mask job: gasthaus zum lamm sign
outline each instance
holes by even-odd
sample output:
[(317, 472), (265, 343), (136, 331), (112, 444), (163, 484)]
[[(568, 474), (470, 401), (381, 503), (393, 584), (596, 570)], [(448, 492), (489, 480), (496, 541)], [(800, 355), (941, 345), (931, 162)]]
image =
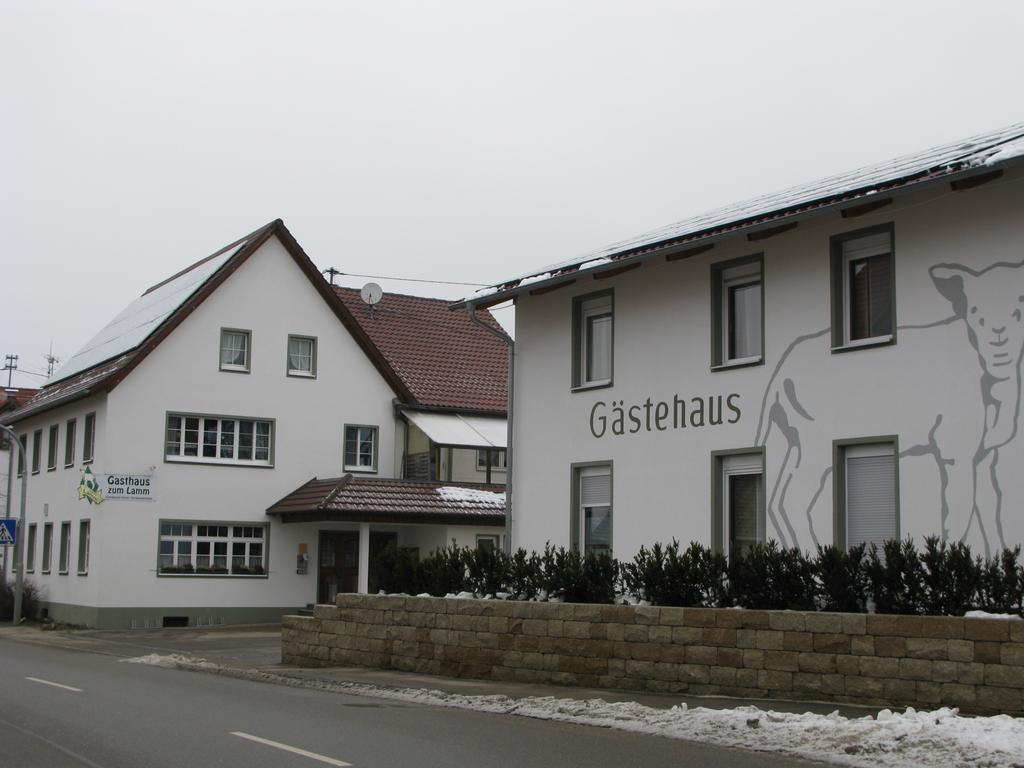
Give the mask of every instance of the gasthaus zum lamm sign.
[(92, 504), (99, 504), (108, 499), (151, 500), (155, 499), (155, 485), (153, 476), (115, 473), (92, 472), (91, 468), (85, 467), (78, 489), (78, 498)]

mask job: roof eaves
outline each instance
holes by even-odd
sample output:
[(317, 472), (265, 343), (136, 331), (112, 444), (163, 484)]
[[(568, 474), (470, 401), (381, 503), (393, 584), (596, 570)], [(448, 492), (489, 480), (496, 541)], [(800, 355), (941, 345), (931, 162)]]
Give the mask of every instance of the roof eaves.
[[(807, 202), (794, 206), (727, 223), (708, 229), (624, 249), (601, 258), (584, 257), (579, 263), (560, 266), (557, 270), (550, 270), (550, 276), (543, 279), (535, 278), (548, 273), (540, 272), (495, 285), (500, 289), (477, 296), (467, 297), (450, 305), (453, 310), (469, 306), (484, 308), (513, 298), (527, 291), (539, 291), (557, 284), (600, 272), (600, 267), (614, 264), (616, 269), (656, 255), (665, 255), (701, 244), (716, 242), (736, 235), (776, 226), (782, 222), (801, 221), (813, 218), (837, 207), (880, 193), (900, 194), (941, 182), (949, 182), (973, 175), (981, 169), (991, 171), (1024, 164), (1024, 156), (988, 165), (958, 161), (946, 164), (940, 169), (928, 169), (915, 174)], [(579, 269), (589, 261), (602, 261), (587, 269)]]

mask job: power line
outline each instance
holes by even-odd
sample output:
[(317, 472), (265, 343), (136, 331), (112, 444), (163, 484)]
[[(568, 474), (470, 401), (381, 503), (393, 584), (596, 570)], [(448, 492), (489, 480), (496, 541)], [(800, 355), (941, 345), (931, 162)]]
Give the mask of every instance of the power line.
[(412, 278), (407, 278), (372, 275), (341, 272), (332, 267), (321, 271), (331, 276), (332, 284), (334, 276), (344, 276), (374, 279), (410, 282), (479, 287), (490, 287), (486, 284), (481, 284), (466, 282), (436, 280)]

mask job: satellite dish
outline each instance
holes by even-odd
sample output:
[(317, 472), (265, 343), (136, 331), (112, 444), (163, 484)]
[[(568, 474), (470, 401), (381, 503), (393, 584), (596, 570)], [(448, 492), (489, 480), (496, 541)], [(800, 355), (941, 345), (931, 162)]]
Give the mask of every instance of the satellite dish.
[(381, 287), (373, 281), (363, 286), (360, 293), (362, 300), (368, 305), (372, 307), (380, 302), (383, 294)]

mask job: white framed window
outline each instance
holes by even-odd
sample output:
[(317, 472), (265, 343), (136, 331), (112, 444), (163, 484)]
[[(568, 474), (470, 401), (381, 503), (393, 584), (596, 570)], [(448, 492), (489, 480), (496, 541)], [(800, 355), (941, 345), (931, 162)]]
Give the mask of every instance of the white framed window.
[(360, 472), (377, 472), (377, 440), (378, 430), (376, 426), (358, 425), (346, 425), (344, 432), (344, 470)]
[(885, 541), (899, 538), (898, 511), (898, 469), (894, 442), (880, 441), (876, 443), (863, 443), (847, 444), (840, 447), (842, 467), (841, 487), (842, 493), (838, 536), (842, 537), (837, 543), (843, 548), (861, 544), (875, 544), (881, 549)]
[(251, 331), (225, 328), (221, 330), (220, 345), (220, 371), (249, 372), (250, 368), (251, 336)]
[(67, 574), (69, 569), (71, 523), (68, 521), (63, 521), (60, 527), (59, 552), (59, 574)]
[(79, 524), (78, 554), (77, 571), (78, 575), (87, 575), (89, 566), (91, 523), (89, 520), (81, 520)]
[(575, 470), (573, 537), (572, 545), (584, 554), (611, 554), (612, 544), (612, 468), (611, 464), (579, 467)]
[(316, 378), (316, 362), (317, 340), (313, 337), (288, 335), (287, 362), (287, 375), (291, 376), (311, 378)]
[(83, 463), (91, 463), (94, 458), (95, 439), (96, 427), (96, 414), (94, 412), (85, 415), (83, 442), (83, 452), (82, 457)]
[(41, 556), (41, 573), (46, 574), (50, 573), (51, 569), (52, 549), (53, 527), (53, 523), (45, 523), (43, 527), (42, 558)]
[(718, 264), (712, 265), (712, 281), (713, 293), (712, 302), (714, 342), (712, 366), (735, 366), (752, 364), (761, 362), (763, 353), (763, 259), (761, 254)]
[(21, 449), (18, 453), (17, 476), (19, 478), (25, 473), (26, 458), (28, 451), (28, 435), (23, 433), (19, 438)]
[(573, 386), (582, 388), (611, 385), (613, 376), (613, 340), (614, 322), (613, 295), (611, 291), (575, 298), (573, 307), (574, 321), (573, 338), (575, 343), (573, 367)]
[(70, 419), (66, 422), (65, 435), (65, 451), (64, 464), (65, 468), (73, 467), (75, 462), (75, 447), (76, 439), (77, 419)]
[(834, 237), (832, 243), (833, 317), (833, 346), (841, 349), (889, 343), (895, 340), (895, 292), (894, 285), (893, 230), (890, 225), (885, 226)]
[(478, 470), (485, 471), (488, 465), (488, 455), (490, 455), (490, 465), (492, 469), (499, 470), (506, 470), (506, 453), (505, 449), (492, 449), (489, 451), (485, 449), (478, 449), (476, 453), (476, 465)]
[(58, 452), (59, 428), (59, 424), (54, 424), (49, 427), (48, 434), (47, 471), (53, 471), (57, 468)]
[(740, 454), (722, 457), (721, 487), (722, 501), (722, 525), (724, 548), (730, 557), (743, 554), (755, 544), (764, 543), (765, 533), (764, 456), (758, 454)]
[(37, 524), (31, 523), (28, 527), (26, 550), (26, 572), (31, 573), (35, 571), (35, 557), (37, 528)]
[(268, 466), (272, 465), (273, 455), (273, 420), (262, 419), (193, 415), (168, 413), (166, 423), (165, 456), (167, 461)]
[(218, 522), (195, 522), (161, 521), (159, 542), (158, 571), (159, 575), (224, 576), (265, 576), (267, 572), (266, 553), (267, 526), (261, 524)]

